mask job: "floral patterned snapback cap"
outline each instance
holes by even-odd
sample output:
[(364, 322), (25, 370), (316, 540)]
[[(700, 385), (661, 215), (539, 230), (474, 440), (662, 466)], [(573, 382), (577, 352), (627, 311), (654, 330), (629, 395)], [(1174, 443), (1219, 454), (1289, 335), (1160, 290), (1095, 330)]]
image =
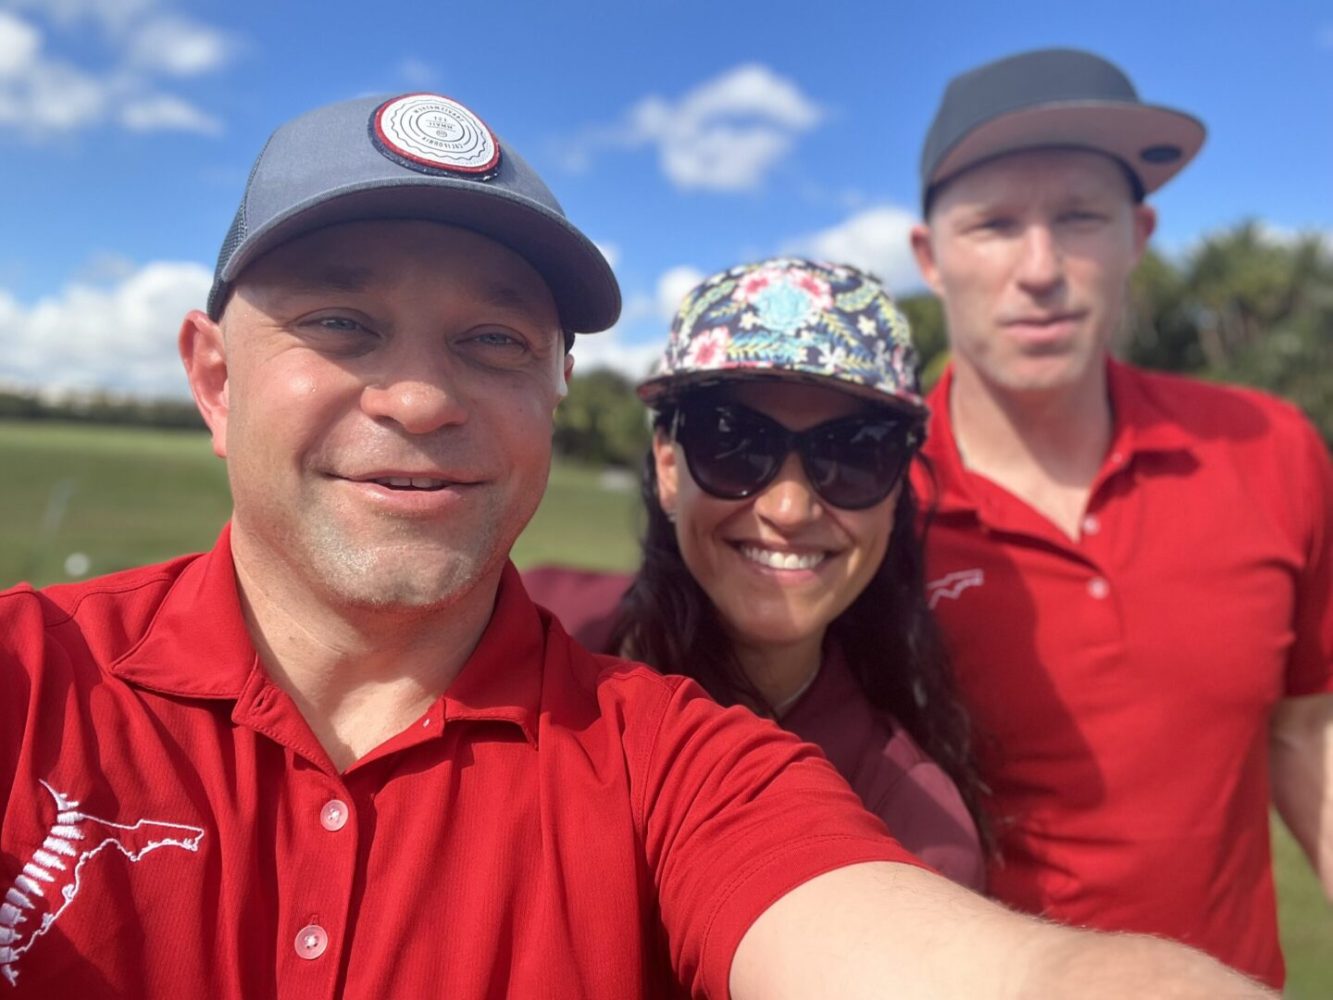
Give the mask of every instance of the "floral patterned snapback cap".
[(872, 277), (850, 266), (792, 258), (777, 258), (730, 268), (707, 279), (687, 293), (674, 318), (665, 353), (637, 392), (648, 406), (685, 392), (737, 378), (794, 380), (819, 384), (923, 415), (927, 412), (919, 390), (917, 353), (911, 341), (908, 323), (883, 287)]

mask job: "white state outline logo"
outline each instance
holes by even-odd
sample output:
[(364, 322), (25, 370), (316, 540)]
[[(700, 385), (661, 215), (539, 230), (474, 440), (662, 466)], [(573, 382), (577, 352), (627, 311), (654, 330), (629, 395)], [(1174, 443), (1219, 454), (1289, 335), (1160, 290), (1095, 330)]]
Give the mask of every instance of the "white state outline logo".
[(472, 111), (457, 102), (440, 95), (416, 94), (400, 97), (387, 103), (376, 113), (376, 124), (381, 139), (391, 151), (414, 162), (437, 168), (452, 169), (469, 173), (485, 173), (494, 167), (498, 159), (498, 147), (493, 133)]
[(957, 600), (962, 592), (970, 588), (982, 586), (985, 581), (984, 571), (980, 567), (952, 572), (926, 584), (928, 599), (928, 608), (933, 611), (941, 599)]
[[(36, 849), (8, 890), (0, 907), (0, 972), (12, 986), (17, 986), (19, 960), (54, 924), (79, 894), (84, 866), (106, 847), (115, 847), (133, 864), (158, 847), (171, 846), (197, 853), (206, 831), (196, 826), (142, 818), (133, 824), (116, 823), (78, 810), (79, 802), (39, 781), (56, 802), (57, 816), (40, 848)], [(40, 915), (40, 925), (25, 939), (20, 926), (37, 915), (43, 903), (48, 910)], [(168, 836), (169, 831), (181, 831), (190, 835)], [(99, 826), (113, 831), (99, 834)]]

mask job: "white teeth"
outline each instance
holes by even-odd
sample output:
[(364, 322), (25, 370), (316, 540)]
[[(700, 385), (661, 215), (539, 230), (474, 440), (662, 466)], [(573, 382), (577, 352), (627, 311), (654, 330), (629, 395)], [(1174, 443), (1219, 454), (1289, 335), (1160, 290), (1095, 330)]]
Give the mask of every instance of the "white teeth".
[(741, 545), (740, 550), (745, 558), (771, 568), (785, 570), (809, 570), (820, 564), (827, 556), (823, 553), (811, 553), (803, 554), (779, 552), (769, 549), (746, 545)]

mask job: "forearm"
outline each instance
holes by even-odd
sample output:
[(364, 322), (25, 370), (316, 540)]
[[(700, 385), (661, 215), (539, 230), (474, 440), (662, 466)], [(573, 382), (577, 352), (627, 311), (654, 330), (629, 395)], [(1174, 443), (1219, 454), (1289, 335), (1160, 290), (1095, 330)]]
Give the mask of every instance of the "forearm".
[(1052, 937), (1028, 955), (1028, 970), (1016, 995), (1023, 1000), (1057, 997), (1097, 998), (1148, 997), (1158, 1000), (1210, 1000), (1220, 997), (1248, 1000), (1252, 998), (1275, 998), (1279, 995), (1206, 955), (1167, 940), (1132, 934), (1096, 934), (1068, 931), (1060, 941)]
[(1333, 693), (1285, 700), (1275, 711), (1271, 730), (1270, 767), (1273, 802), (1285, 823), (1303, 849), (1320, 878), (1327, 898), (1333, 902)]
[(1207, 956), (1174, 942), (1142, 936), (1076, 930), (1015, 913), (926, 871), (903, 865), (863, 864), (827, 873), (790, 892), (760, 916), (742, 941), (732, 964), (731, 987), (735, 1000), (797, 1000), (902, 997), (983, 1000), (1119, 1000), (1130, 997), (1194, 1000), (1272, 998), (1276, 995)]

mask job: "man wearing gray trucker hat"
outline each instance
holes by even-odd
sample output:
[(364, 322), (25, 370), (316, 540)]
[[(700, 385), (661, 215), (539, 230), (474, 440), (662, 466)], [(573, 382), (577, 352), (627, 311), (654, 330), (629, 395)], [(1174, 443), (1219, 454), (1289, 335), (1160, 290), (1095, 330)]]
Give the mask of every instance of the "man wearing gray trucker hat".
[(925, 141), (921, 169), (923, 220), (911, 237), (924, 279), (943, 301), (952, 363), (930, 397), (932, 421), (915, 485), (938, 509), (926, 539), (929, 588), (969, 707), (983, 735), (983, 767), (1000, 851), (989, 873), (988, 890), (1010, 905), (1075, 924), (1160, 934), (1184, 940), (1277, 987), (1282, 981), (1268, 836), (1269, 794), (1333, 895), (1333, 480), (1326, 448), (1295, 407), (1253, 392), (1135, 370), (1110, 358), (1111, 340), (1123, 320), (1127, 282), (1155, 226), (1155, 213), (1143, 200), (1180, 170), (1202, 146), (1204, 127), (1187, 113), (1143, 103), (1118, 67), (1088, 52), (1060, 49), (1023, 53), (966, 72), (950, 82)]
[(818, 752), (741, 709), (723, 709), (687, 681), (582, 650), (527, 596), (507, 554), (546, 486), (554, 411), (572, 367), (567, 337), (613, 324), (620, 299), (613, 273), (530, 168), (467, 107), (436, 94), (335, 103), (279, 127), (258, 159), (219, 261), (208, 310), (187, 314), (178, 338), (189, 381), (232, 485), (234, 513), (212, 552), (40, 592), (23, 586), (0, 595), (0, 977), (0, 995), (81, 997), (716, 997), (915, 996), (1269, 995), (1203, 955), (1167, 941), (1076, 932), (1008, 911), (933, 874), (893, 842)]

